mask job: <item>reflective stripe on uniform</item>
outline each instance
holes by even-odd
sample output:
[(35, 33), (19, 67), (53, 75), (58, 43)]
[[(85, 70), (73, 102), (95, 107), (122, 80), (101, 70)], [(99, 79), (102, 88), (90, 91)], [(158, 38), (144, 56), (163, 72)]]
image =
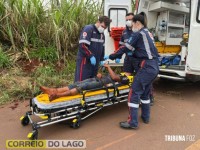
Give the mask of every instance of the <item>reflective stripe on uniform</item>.
[(125, 43), (121, 41), (119, 43), (120, 45), (124, 45)]
[(97, 42), (102, 43), (105, 41), (101, 39), (91, 38), (92, 43), (93, 42)]
[(125, 45), (129, 50), (134, 51), (136, 49), (130, 45), (131, 44), (125, 43)]
[(144, 31), (147, 31), (155, 46), (155, 41), (153, 36), (151, 32), (150, 33), (148, 29), (144, 29)]
[(150, 103), (150, 99), (146, 100), (142, 100), (141, 98), (141, 103), (145, 104), (149, 104)]
[(125, 43), (128, 42), (128, 39), (125, 39), (124, 41)]
[(135, 108), (139, 108), (139, 104), (136, 104), (128, 102), (128, 106), (131, 107)]
[(143, 34), (142, 35), (142, 36), (144, 43), (145, 49), (147, 53), (149, 59), (152, 59), (153, 57), (150, 50), (150, 46), (147, 38), (145, 33), (143, 31), (139, 33)]
[(87, 40), (79, 40), (79, 44), (84, 43), (88, 44), (89, 46), (91, 42)]

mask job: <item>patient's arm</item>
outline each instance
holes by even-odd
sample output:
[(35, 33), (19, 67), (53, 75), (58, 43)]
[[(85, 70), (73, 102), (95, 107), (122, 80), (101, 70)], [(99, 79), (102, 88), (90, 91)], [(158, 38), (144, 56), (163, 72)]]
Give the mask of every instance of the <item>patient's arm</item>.
[(108, 64), (104, 64), (104, 67), (106, 67), (112, 79), (113, 80), (119, 82), (120, 80), (120, 76), (114, 73), (114, 72)]

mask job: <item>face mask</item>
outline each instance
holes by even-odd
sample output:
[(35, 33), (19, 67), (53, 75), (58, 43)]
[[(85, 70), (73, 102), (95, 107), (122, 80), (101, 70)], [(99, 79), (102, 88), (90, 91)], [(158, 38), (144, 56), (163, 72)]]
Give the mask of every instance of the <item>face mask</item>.
[(99, 33), (104, 33), (104, 28), (101, 26), (99, 26), (98, 29)]
[(140, 30), (136, 28), (132, 28), (133, 33), (134, 32), (138, 32)]
[(129, 20), (127, 21), (126, 22), (126, 26), (128, 27), (132, 27), (132, 22), (133, 21)]

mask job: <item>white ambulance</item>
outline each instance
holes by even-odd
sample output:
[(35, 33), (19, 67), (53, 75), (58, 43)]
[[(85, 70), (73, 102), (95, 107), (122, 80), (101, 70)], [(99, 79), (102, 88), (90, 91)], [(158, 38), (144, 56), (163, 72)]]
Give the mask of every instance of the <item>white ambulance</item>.
[[(148, 22), (148, 28), (154, 36), (155, 40), (155, 44), (161, 57), (160, 58), (160, 72), (158, 77), (163, 78), (182, 81), (189, 80), (196, 81), (200, 81), (200, 46), (197, 44), (200, 44), (200, 0), (135, 0), (135, 9), (134, 13), (137, 14), (141, 12), (145, 12), (147, 16)], [(110, 54), (118, 47), (117, 43), (119, 40), (120, 33), (125, 26), (125, 14), (132, 11), (131, 0), (105, 0), (104, 7), (104, 14), (108, 16), (112, 19), (112, 23), (108, 29), (105, 33), (106, 39), (105, 44), (106, 54)], [(175, 63), (173, 62), (174, 58), (178, 58)], [(120, 62), (123, 63), (123, 58)]]

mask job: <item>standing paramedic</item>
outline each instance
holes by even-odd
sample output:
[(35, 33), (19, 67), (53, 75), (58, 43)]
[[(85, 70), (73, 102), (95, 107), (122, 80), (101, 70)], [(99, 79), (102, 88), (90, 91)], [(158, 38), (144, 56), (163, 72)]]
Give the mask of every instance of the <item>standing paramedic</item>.
[(97, 19), (99, 20), (93, 25), (86, 25), (81, 32), (80, 37), (79, 44), (79, 48), (76, 61), (75, 82), (85, 80), (85, 79), (92, 78), (96, 76), (98, 71), (99, 63), (103, 63), (104, 55), (105, 52), (104, 47), (105, 40), (104, 31), (109, 25), (111, 21), (107, 16), (101, 16)]
[[(128, 52), (127, 54), (126, 52), (126, 55), (124, 59), (123, 70), (125, 72), (126, 76), (131, 76), (129, 75), (133, 74), (133, 71), (137, 72), (139, 68), (138, 65), (137, 61), (134, 57), (133, 53), (132, 52)], [(131, 36), (132, 32), (133, 34), (132, 27), (132, 20), (134, 16), (134, 14), (133, 13), (129, 13), (127, 14), (126, 15), (126, 28), (122, 33), (121, 40), (120, 38), (119, 46), (124, 46), (125, 44)], [(153, 90), (153, 86), (151, 86), (150, 99), (150, 103), (152, 106), (154, 101)], [(147, 18), (145, 13), (143, 12), (139, 13), (142, 15), (143, 15), (145, 20), (144, 27), (147, 28)], [(154, 39), (151, 33), (148, 31), (149, 34), (153, 41), (154, 41)], [(120, 61), (121, 60), (117, 58), (116, 61), (116, 63), (119, 63)]]
[[(127, 14), (126, 15), (126, 28), (122, 33), (121, 40), (120, 38), (119, 46), (124, 46), (125, 44), (131, 36), (132, 32), (133, 34), (132, 27), (132, 20), (134, 16), (134, 14), (133, 13), (129, 13)], [(126, 55), (124, 59), (123, 70), (127, 76), (131, 75), (133, 72), (134, 68), (133, 63), (133, 58), (134, 60), (132, 52), (128, 52), (127, 54), (126, 52)], [(116, 63), (119, 62), (120, 59), (116, 59)]]
[(123, 128), (136, 129), (138, 128), (138, 113), (140, 101), (142, 103), (141, 107), (142, 113), (141, 112), (141, 117), (144, 123), (149, 123), (150, 117), (150, 91), (151, 85), (153, 81), (156, 77), (159, 71), (158, 60), (158, 53), (156, 48), (149, 34), (147, 29), (143, 26), (145, 26), (145, 19), (144, 15), (139, 14), (134, 16), (133, 21), (133, 25), (132, 29), (134, 33), (132, 34), (127, 43), (125, 43), (125, 46), (121, 46), (119, 50), (115, 53), (109, 55), (109, 58), (113, 60), (117, 58), (121, 58), (121, 56), (125, 53), (129, 52), (133, 52), (133, 54), (138, 63), (139, 68), (134, 78), (134, 80), (129, 93), (128, 100), (129, 113), (128, 120), (123, 122), (120, 122), (120, 126)]

